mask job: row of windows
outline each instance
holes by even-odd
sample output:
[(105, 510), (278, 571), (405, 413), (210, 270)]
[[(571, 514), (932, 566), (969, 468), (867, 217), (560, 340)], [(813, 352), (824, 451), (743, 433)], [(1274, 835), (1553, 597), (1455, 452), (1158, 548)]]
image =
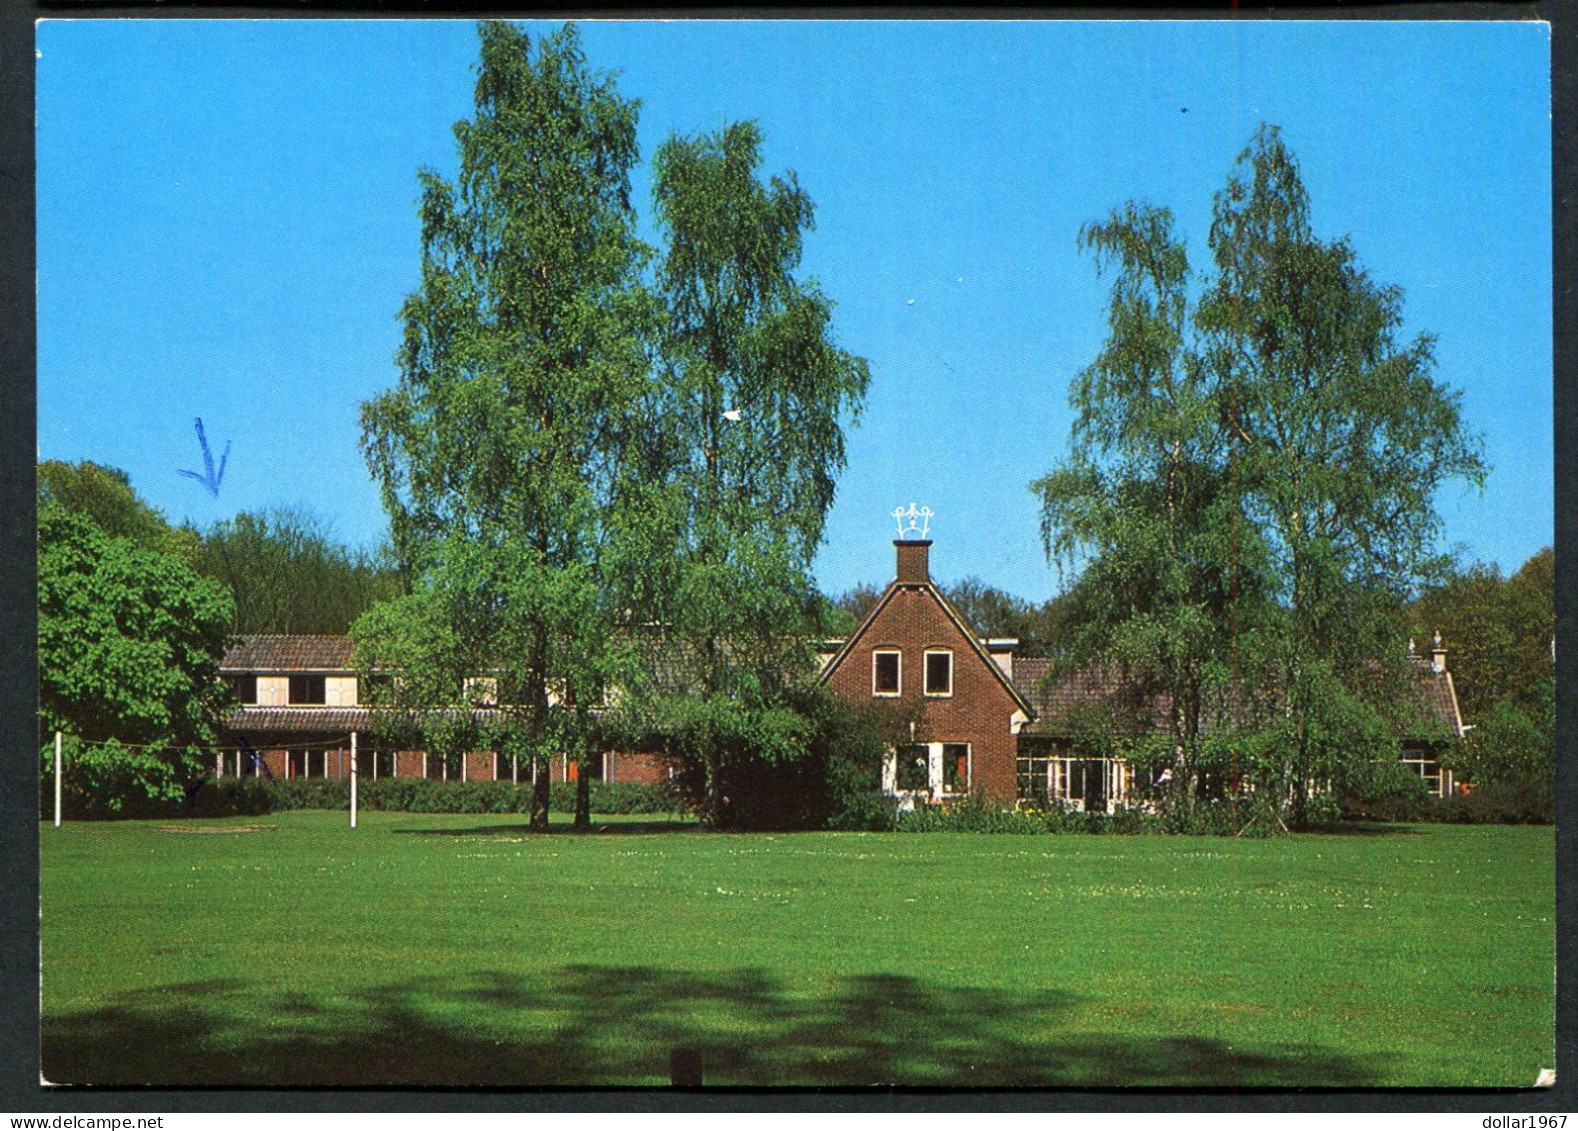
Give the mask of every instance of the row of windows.
[[(902, 695), (902, 653), (898, 650), (879, 649), (873, 652), (872, 694), (879, 697), (896, 697)], [(950, 697), (953, 691), (952, 684), (953, 652), (939, 649), (925, 651), (923, 665), (923, 692), (928, 697)]]
[[(290, 675), (286, 703), (290, 705), (326, 705), (328, 701), (326, 675)], [(496, 706), (499, 700), (499, 680), (494, 677), (474, 677), (465, 679), (464, 693), (468, 701), (477, 706)], [(258, 676), (253, 673), (230, 677), (238, 699), (242, 705), (257, 705), (259, 701)], [(370, 697), (362, 702), (385, 703), (392, 686), (390, 676), (376, 675), (362, 677)], [(594, 706), (604, 706), (605, 702), (600, 688), (595, 691)], [(525, 700), (525, 693), (517, 691), (507, 702), (518, 703)], [(550, 703), (556, 698), (550, 691)]]
[(1053, 801), (1076, 802), (1087, 811), (1105, 811), (1110, 797), (1122, 794), (1127, 783), (1127, 768), (1114, 759), (1055, 756), (1022, 756), (1017, 759), (1017, 799), (1036, 807), (1046, 807)]
[[(349, 751), (345, 748), (286, 750), (279, 771), (286, 778), (347, 778), (350, 773)], [(449, 757), (415, 751), (415, 756), (404, 759), (405, 777), (416, 776), (446, 780), (464, 777), (461, 754)], [(360, 755), (358, 769), (360, 776), (373, 778), (400, 778), (402, 762), (395, 751), (364, 751)], [(489, 756), (488, 771), (492, 776), (481, 780), (507, 780), (536, 781), (536, 765), (529, 761), (523, 766), (496, 752), (483, 752)], [(259, 774), (259, 755), (244, 755), (239, 751), (231, 755), (219, 755), (216, 767), (220, 777), (230, 772), (239, 777)], [(605, 752), (590, 759), (585, 772), (589, 781), (605, 781), (611, 755)], [(561, 754), (559, 768), (563, 780), (573, 782), (579, 777), (580, 764)]]
[[(287, 703), (291, 705), (325, 705), (327, 701), (326, 677), (322, 675), (291, 675), (289, 679)], [(258, 703), (258, 677), (254, 674), (233, 676), (233, 685), (239, 702), (245, 705), (254, 705)]]

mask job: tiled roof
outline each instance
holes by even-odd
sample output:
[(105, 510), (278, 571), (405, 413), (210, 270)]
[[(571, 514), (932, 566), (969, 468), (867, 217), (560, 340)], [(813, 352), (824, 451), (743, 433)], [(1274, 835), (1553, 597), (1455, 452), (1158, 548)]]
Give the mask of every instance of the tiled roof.
[[(1015, 658), (1013, 678), (1020, 691), (1035, 709), (1036, 719), (1021, 730), (1021, 734), (1063, 734), (1070, 712), (1105, 706), (1118, 706), (1120, 693), (1125, 689), (1122, 681), (1105, 673), (1099, 668), (1090, 668), (1047, 680), (1052, 661), (1042, 658)], [(1127, 710), (1141, 714), (1139, 727), (1163, 732), (1169, 727), (1165, 702), (1158, 698), (1147, 704), (1124, 704)]]
[[(340, 734), (353, 730), (370, 731), (374, 723), (374, 710), (369, 707), (334, 707), (312, 706), (277, 707), (245, 706), (234, 712), (225, 723), (231, 732), (252, 733)], [(496, 722), (501, 716), (501, 712), (480, 707), (469, 712), (480, 723)], [(385, 715), (385, 721), (394, 716), (392, 712)], [(453, 716), (461, 713), (457, 710), (449, 713)]]
[(1448, 729), (1455, 735), (1461, 734), (1462, 722), (1450, 671), (1433, 672), (1425, 662), (1416, 660), (1415, 664), (1420, 676), (1416, 684), (1419, 706), (1426, 719)]
[(365, 708), (309, 707), (243, 707), (232, 714), (226, 725), (231, 732), (254, 733), (336, 733), (369, 729), (372, 719), (372, 712)]
[[(1020, 732), (1029, 735), (1061, 735), (1066, 728), (1061, 726), (1071, 711), (1105, 706), (1122, 707), (1141, 715), (1141, 728), (1148, 726), (1153, 732), (1166, 731), (1169, 724), (1166, 698), (1154, 697), (1149, 704), (1122, 703), (1117, 697), (1123, 688), (1122, 682), (1095, 667), (1047, 680), (1052, 661), (1041, 658), (1017, 658), (1014, 663), (1014, 682), (1036, 709), (1037, 718)], [(1461, 722), (1450, 672), (1434, 673), (1426, 663), (1415, 660), (1417, 704), (1427, 726), (1439, 727), (1454, 735), (1461, 734)]]
[(347, 635), (246, 635), (238, 638), (226, 652), (220, 667), (224, 671), (277, 672), (300, 671), (325, 672), (349, 670), (352, 665), (352, 643)]

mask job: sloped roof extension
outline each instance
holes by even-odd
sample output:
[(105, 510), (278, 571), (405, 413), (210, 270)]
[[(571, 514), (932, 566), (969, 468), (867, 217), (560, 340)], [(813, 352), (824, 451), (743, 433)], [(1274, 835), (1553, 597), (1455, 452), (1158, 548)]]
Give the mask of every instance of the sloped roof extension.
[[(1121, 679), (1094, 667), (1051, 678), (1052, 662), (1046, 658), (1017, 658), (1014, 665), (1014, 681), (1035, 709), (1037, 718), (1021, 733), (1051, 736), (1063, 733), (1058, 724), (1072, 711), (1110, 704), (1125, 688)], [(1434, 672), (1426, 661), (1415, 659), (1414, 692), (1418, 708), (1426, 721), (1437, 725), (1457, 737), (1464, 731), (1450, 671)], [(1158, 695), (1140, 707), (1141, 728), (1156, 734), (1166, 732), (1170, 726), (1167, 699)]]
[(301, 672), (324, 673), (353, 671), (351, 639), (344, 635), (283, 635), (244, 635), (233, 639), (221, 662), (221, 670), (227, 672)]
[(232, 732), (287, 732), (319, 734), (369, 730), (372, 724), (372, 711), (367, 708), (309, 707), (243, 707), (234, 712), (225, 723)]

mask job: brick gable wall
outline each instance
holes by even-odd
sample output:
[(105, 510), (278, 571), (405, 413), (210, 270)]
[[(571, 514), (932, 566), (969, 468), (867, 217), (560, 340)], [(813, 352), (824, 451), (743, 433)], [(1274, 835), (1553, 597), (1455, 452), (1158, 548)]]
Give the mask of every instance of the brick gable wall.
[[(965, 742), (971, 745), (971, 789), (1011, 804), (1015, 797), (1017, 740), (1010, 725), (1018, 706), (998, 677), (942, 607), (940, 598), (929, 585), (896, 584), (894, 591), (827, 678), (827, 686), (847, 703), (895, 702), (904, 710), (923, 710), (915, 733), (916, 742)], [(939, 648), (953, 651), (953, 688), (949, 699), (924, 696), (924, 651)], [(873, 652), (896, 648), (902, 653), (901, 694), (898, 698), (872, 696)]]

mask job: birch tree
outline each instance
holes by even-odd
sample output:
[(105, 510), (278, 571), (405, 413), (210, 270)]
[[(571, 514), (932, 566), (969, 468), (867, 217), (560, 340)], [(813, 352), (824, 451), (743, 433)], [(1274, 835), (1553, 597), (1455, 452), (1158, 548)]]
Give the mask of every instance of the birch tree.
[(390, 694), (431, 717), (457, 704), (482, 710), (483, 740), (536, 766), (532, 825), (547, 824), (549, 759), (562, 753), (581, 767), (576, 823), (587, 825), (586, 766), (597, 745), (597, 715), (604, 688), (619, 666), (619, 611), (606, 578), (632, 435), (644, 428), (650, 369), (641, 328), (646, 305), (638, 278), (645, 254), (630, 197), (630, 173), (637, 160), (637, 104), (620, 96), (612, 78), (588, 67), (573, 25), (536, 39), (508, 23), (481, 23), (474, 117), (455, 126), (460, 171), (453, 182), (428, 169), (421, 172), (421, 281), (400, 312), (405, 328), (398, 385), (363, 405), (363, 448), (391, 519), (394, 549), (413, 580), (410, 599), (358, 624), (361, 662), (426, 673), (396, 682)]

